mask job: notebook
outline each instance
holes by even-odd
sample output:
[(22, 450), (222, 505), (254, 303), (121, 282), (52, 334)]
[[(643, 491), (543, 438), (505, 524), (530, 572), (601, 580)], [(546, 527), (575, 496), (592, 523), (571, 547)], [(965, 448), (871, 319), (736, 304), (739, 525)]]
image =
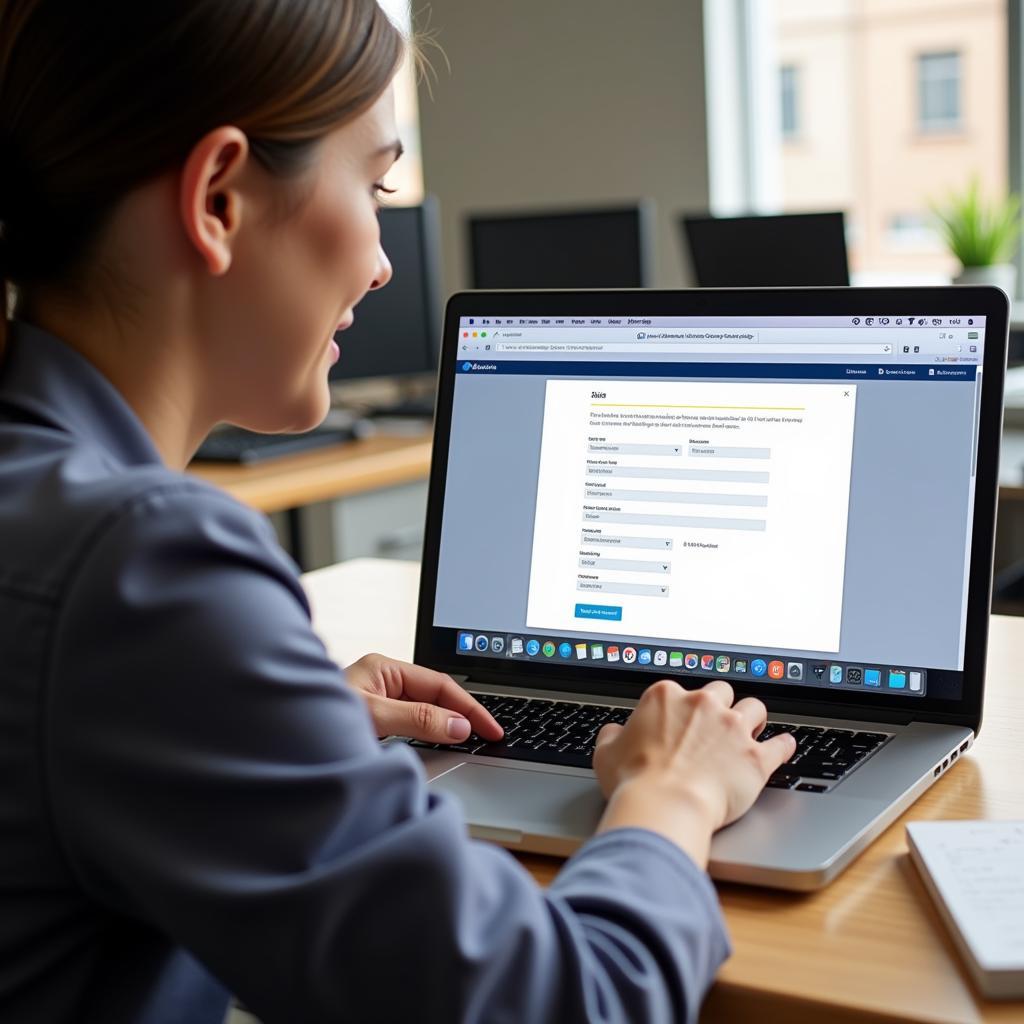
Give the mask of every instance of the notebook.
[(907, 838), (911, 856), (946, 923), (976, 985), (986, 997), (996, 999), (1024, 998), (1024, 821), (926, 821), (907, 824)]

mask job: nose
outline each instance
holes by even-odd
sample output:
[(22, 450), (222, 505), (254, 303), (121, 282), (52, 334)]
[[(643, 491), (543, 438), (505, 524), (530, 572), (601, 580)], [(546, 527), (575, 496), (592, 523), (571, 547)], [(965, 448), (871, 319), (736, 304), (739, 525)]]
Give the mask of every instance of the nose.
[(373, 279), (370, 285), (370, 290), (375, 290), (383, 287), (391, 280), (393, 273), (393, 268), (382, 246), (378, 245), (378, 253), (377, 268)]

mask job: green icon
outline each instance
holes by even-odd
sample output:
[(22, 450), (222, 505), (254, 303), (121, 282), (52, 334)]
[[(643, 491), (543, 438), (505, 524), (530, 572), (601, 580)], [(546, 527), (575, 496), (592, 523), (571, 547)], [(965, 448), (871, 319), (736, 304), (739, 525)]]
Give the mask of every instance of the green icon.
[(670, 652), (669, 663), (671, 667), (681, 667), (683, 663), (683, 656), (682, 652), (676, 651)]
[(979, 335), (977, 331), (968, 331), (968, 340), (977, 340)]
[(482, 332), (481, 333), (481, 337), (485, 338), (487, 337), (487, 333), (488, 332), (484, 331)]
[(542, 650), (545, 656), (550, 658), (554, 656), (556, 649), (555, 645), (550, 640), (544, 643)]

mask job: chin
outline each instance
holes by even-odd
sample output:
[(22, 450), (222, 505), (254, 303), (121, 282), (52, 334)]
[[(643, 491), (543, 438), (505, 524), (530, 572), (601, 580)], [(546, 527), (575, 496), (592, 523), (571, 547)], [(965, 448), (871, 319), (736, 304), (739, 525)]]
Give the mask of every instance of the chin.
[(315, 393), (308, 394), (286, 408), (273, 409), (265, 408), (258, 415), (239, 425), (248, 429), (264, 433), (304, 433), (312, 430), (321, 425), (330, 409), (330, 390), (324, 385), (320, 385)]

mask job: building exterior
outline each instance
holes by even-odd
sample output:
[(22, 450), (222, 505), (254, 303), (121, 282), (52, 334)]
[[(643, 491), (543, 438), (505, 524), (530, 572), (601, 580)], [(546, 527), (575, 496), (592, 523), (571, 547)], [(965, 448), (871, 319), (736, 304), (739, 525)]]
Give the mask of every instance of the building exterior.
[(1008, 140), (1006, 0), (775, 0), (774, 16), (780, 114), (782, 208), (788, 211), (840, 209), (846, 210), (851, 267), (859, 282), (946, 279), (959, 268), (932, 230), (930, 203), (964, 187), (975, 174), (986, 196), (1003, 196), (1007, 187)]

